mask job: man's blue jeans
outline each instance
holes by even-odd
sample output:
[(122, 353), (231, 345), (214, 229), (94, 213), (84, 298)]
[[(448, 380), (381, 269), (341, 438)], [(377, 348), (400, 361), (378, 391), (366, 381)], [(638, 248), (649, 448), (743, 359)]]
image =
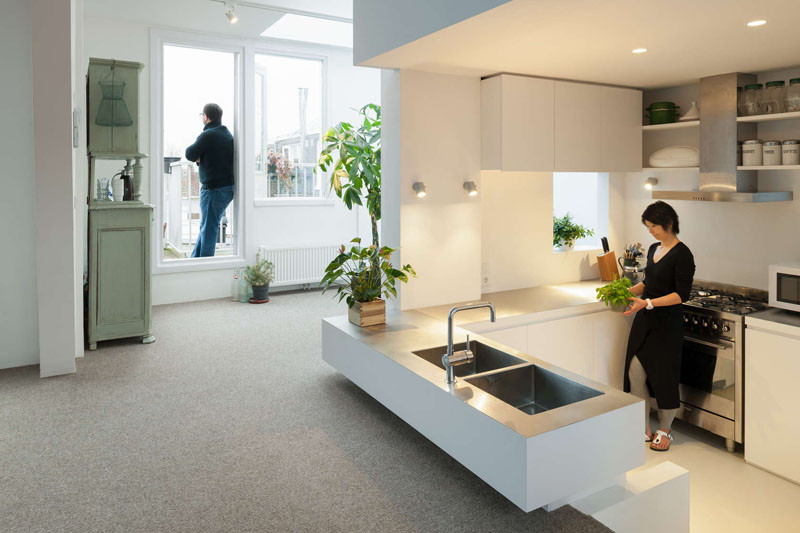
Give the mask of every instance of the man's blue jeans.
[(191, 257), (209, 257), (214, 256), (220, 221), (227, 207), (233, 199), (234, 191), (234, 185), (212, 189), (201, 189), (200, 198), (201, 222), (199, 234)]

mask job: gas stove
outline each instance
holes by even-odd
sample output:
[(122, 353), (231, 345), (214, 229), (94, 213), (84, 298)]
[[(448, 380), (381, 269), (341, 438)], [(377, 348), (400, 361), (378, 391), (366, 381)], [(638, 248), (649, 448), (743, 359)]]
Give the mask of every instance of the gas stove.
[(745, 315), (754, 312), (763, 310), (767, 308), (766, 301), (759, 300), (756, 295), (750, 295), (731, 293), (709, 288), (693, 287), (690, 298), (685, 304), (692, 307), (698, 307), (711, 310), (738, 315)]

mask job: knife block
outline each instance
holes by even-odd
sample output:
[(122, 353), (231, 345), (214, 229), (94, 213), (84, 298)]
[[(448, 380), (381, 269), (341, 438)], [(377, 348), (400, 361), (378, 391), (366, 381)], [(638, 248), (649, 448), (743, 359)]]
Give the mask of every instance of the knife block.
[(602, 281), (612, 281), (619, 278), (618, 262), (617, 262), (614, 251), (610, 251), (603, 254), (599, 254), (597, 257), (598, 264)]

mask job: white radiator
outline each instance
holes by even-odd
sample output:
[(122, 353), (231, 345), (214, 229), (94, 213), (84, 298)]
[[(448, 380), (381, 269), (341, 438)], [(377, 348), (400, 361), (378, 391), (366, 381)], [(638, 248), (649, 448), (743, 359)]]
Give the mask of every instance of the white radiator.
[(279, 286), (309, 284), (318, 284), (322, 278), (326, 267), (339, 253), (339, 245), (323, 245), (317, 246), (283, 247), (279, 248), (260, 246), (259, 250), (260, 256), (274, 263), (274, 271), (275, 277), (270, 286)]

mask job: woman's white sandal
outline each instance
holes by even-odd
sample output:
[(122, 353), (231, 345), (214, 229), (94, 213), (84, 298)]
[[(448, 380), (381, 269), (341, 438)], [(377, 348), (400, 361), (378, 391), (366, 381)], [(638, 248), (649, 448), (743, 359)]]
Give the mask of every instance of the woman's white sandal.
[(651, 444), (650, 449), (654, 451), (665, 451), (669, 450), (670, 446), (664, 448), (652, 447), (655, 446), (661, 445), (662, 437), (668, 438), (670, 442), (674, 440), (671, 434), (660, 430), (656, 430), (656, 435)]

